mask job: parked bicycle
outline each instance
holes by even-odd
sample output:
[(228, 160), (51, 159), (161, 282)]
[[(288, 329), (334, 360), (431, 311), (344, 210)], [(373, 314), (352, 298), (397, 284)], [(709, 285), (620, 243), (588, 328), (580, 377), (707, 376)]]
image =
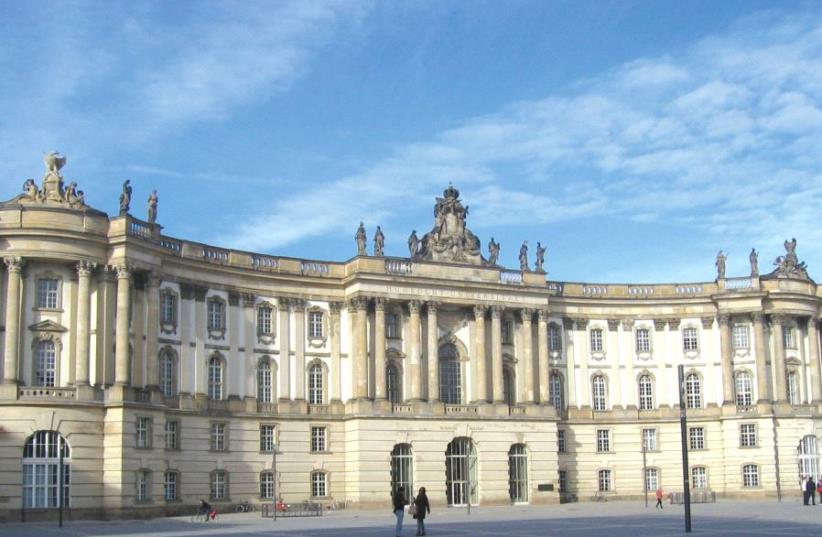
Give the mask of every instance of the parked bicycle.
[(235, 512), (239, 513), (244, 512), (249, 512), (253, 511), (253, 506), (250, 502), (246, 500), (235, 505)]

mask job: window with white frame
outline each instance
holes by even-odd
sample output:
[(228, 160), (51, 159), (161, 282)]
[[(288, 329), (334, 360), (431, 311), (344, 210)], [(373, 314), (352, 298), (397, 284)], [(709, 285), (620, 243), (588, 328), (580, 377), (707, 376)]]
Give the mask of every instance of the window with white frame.
[(606, 429), (597, 429), (597, 452), (601, 453), (610, 452), (610, 430)]
[(557, 435), (558, 453), (566, 453), (566, 430), (562, 429), (557, 429)]
[(701, 450), (705, 449), (705, 431), (704, 427), (689, 427), (689, 450)]
[(795, 405), (799, 404), (800, 400), (799, 393), (799, 386), (798, 375), (796, 371), (788, 370), (786, 377), (786, 389), (788, 401), (790, 404)]
[(446, 404), (462, 404), (461, 372), (458, 352), (455, 346), (451, 342), (441, 346), (438, 353), (439, 365), (440, 398), (442, 402)]
[(691, 469), (693, 489), (702, 490), (708, 489), (708, 482), (707, 471), (705, 467), (701, 466), (696, 466)]
[(136, 431), (136, 448), (141, 449), (150, 449), (152, 446), (152, 417), (138, 416), (135, 421)]
[(260, 497), (263, 499), (272, 499), (275, 497), (275, 493), (274, 489), (275, 483), (274, 476), (273, 472), (265, 471), (260, 474)]
[(151, 472), (148, 470), (139, 470), (137, 473), (137, 485), (136, 502), (147, 502), (151, 500)]
[(213, 297), (207, 301), (207, 329), (210, 331), (220, 331), (225, 330), (225, 304), (219, 297)]
[(812, 435), (806, 435), (801, 440), (797, 451), (798, 455), (799, 473), (801, 475), (816, 476), (820, 475), (818, 442), (816, 436)]
[(612, 489), (611, 471), (606, 469), (598, 470), (598, 492), (610, 492)]
[(167, 502), (172, 502), (178, 500), (178, 489), (179, 477), (177, 471), (166, 471), (164, 474), (164, 481), (163, 486), (164, 500)]
[(562, 347), (562, 343), (561, 332), (560, 327), (556, 324), (552, 323), (548, 325), (548, 343), (549, 351), (554, 352), (559, 352)]
[(165, 289), (160, 292), (160, 321), (161, 325), (174, 326), (177, 324), (177, 316), (176, 312), (177, 306), (177, 297), (175, 293), (168, 289)]
[(209, 359), (208, 366), (208, 397), (213, 400), (222, 400), (224, 397), (224, 378), (224, 365), (222, 359), (218, 356), (213, 356)]
[(590, 330), (590, 348), (591, 352), (599, 353), (603, 352), (604, 347), (603, 342), (603, 330), (600, 328), (594, 328)]
[(640, 328), (635, 331), (635, 347), (636, 353), (648, 353), (651, 349), (650, 330), (646, 328)]
[(750, 373), (746, 371), (738, 371), (735, 378), (736, 402), (737, 406), (746, 407), (753, 405), (753, 388), (752, 377)]
[(272, 322), (273, 314), (273, 308), (267, 304), (262, 304), (257, 309), (257, 332), (258, 336), (270, 336), (273, 332), (273, 326)]
[(309, 312), (309, 338), (320, 338), (324, 337), (323, 316), (323, 312), (319, 310), (313, 310)]
[(324, 373), (322, 365), (315, 363), (309, 369), (309, 377), (308, 381), (309, 393), (309, 404), (316, 405), (324, 404)]
[(164, 426), (164, 441), (165, 449), (170, 450), (176, 450), (180, 449), (179, 432), (179, 428), (180, 426), (179, 421), (173, 420), (166, 420)]
[(211, 473), (210, 488), (211, 495), (209, 499), (219, 501), (228, 499), (228, 475), (226, 471), (222, 470), (216, 470)]
[(564, 406), (562, 378), (558, 372), (552, 372), (549, 378), (549, 397), (551, 405), (557, 410), (564, 410)]
[(656, 491), (659, 487), (659, 470), (656, 468), (645, 468), (645, 484), (646, 490), (651, 491)]
[(267, 424), (262, 424), (260, 427), (260, 451), (263, 452), (270, 453), (274, 451), (276, 446), (276, 442), (275, 438), (276, 429), (275, 425)]
[(750, 348), (749, 329), (748, 325), (742, 324), (734, 324), (732, 329), (733, 343), (734, 350), (746, 350)]
[[(71, 450), (65, 439), (56, 431), (41, 430), (34, 433), (26, 441), (23, 452), (22, 467), (22, 509), (31, 509), (54, 508), (58, 507), (60, 490), (62, 488), (62, 501), (64, 507), (71, 507), (70, 485), (71, 479)], [(61, 451), (63, 460), (62, 474), (63, 478), (61, 488), (60, 471), (60, 459)]]
[(682, 331), (683, 350), (687, 352), (695, 352), (699, 350), (698, 331), (696, 327), (685, 327)]
[(753, 464), (747, 464), (743, 466), (742, 473), (743, 483), (743, 487), (748, 488), (759, 487), (759, 470), (757, 465)]
[(526, 446), (523, 444), (513, 444), (509, 450), (508, 456), (509, 466), (509, 497), (512, 503), (527, 503), (529, 498), (528, 495), (528, 460)]
[(315, 471), (311, 473), (311, 495), (315, 498), (327, 497), (327, 473), (320, 471)]
[(385, 314), (385, 324), (386, 338), (391, 339), (399, 339), (400, 337), (399, 315), (394, 312), (390, 312)]
[(653, 386), (653, 382), (650, 375), (645, 374), (640, 376), (638, 381), (639, 395), (639, 410), (650, 410), (654, 408)]
[(561, 493), (565, 493), (568, 491), (567, 480), (567, 471), (563, 470), (558, 470), (559, 492)]
[(701, 408), (702, 406), (701, 381), (697, 373), (689, 373), (686, 377), (685, 383), (686, 393), (686, 404), (687, 408)]
[(159, 365), (159, 381), (161, 393), (165, 397), (173, 397), (176, 393), (176, 386), (175, 363), (173, 352), (169, 349), (165, 349), (160, 352)]
[(756, 447), (757, 445), (756, 424), (740, 424), (740, 447)]
[(56, 382), (56, 347), (53, 341), (44, 340), (38, 342), (36, 347), (35, 354), (34, 385), (42, 387), (54, 387)]
[(649, 451), (658, 451), (657, 436), (657, 430), (653, 428), (643, 428), (642, 431), (642, 444), (646, 452)]
[(210, 426), (210, 449), (213, 451), (227, 451), (227, 425), (224, 423), (212, 423)]
[(783, 341), (785, 349), (797, 349), (797, 344), (795, 334), (795, 327), (788, 325), (783, 325), (782, 329)]
[(325, 452), (327, 449), (327, 428), (323, 426), (311, 426), (311, 452)]
[(607, 408), (607, 401), (606, 382), (604, 376), (600, 375), (595, 375), (592, 379), (592, 389), (593, 409), (596, 411), (605, 411)]
[(413, 457), (411, 445), (406, 443), (401, 444), (396, 444), (392, 450), (391, 455), (391, 469), (390, 473), (391, 479), (391, 490), (393, 495), (401, 486), (408, 495), (413, 491)]
[(59, 295), (60, 281), (55, 278), (39, 278), (37, 282), (38, 298), (38, 308), (45, 309), (56, 309), (60, 306)]
[(258, 363), (257, 372), (257, 400), (260, 402), (272, 402), (272, 374), (270, 361), (268, 357), (262, 357)]

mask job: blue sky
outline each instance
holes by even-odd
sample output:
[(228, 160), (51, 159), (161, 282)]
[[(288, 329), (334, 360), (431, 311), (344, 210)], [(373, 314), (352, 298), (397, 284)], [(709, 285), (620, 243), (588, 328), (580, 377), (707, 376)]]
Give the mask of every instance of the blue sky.
[(452, 181), (470, 208), (468, 224), (485, 246), (491, 236), (502, 244), (501, 263), (514, 268), (521, 241), (547, 244), (546, 267), (552, 280), (602, 282), (684, 282), (713, 280), (716, 251), (729, 251), (728, 276), (747, 274), (750, 247), (760, 250), (761, 272), (768, 272), (785, 239), (793, 236), (813, 278), (822, 262), (822, 38), (822, 8), (812, 3), (739, 1), (436, 1), (392, 2), (4, 2), (0, 26), (0, 199), (15, 196), (26, 178), (42, 176), (41, 154), (55, 148), (68, 157), (65, 179), (78, 182), (90, 204), (113, 215), (123, 180), (134, 184), (133, 214), (144, 219), (149, 191), (160, 191), (159, 220), (168, 235), (241, 249), (313, 259), (346, 260), (356, 252), (353, 236), (360, 219), (366, 222), (370, 241), (377, 223), (385, 230), (387, 255), (407, 256), (406, 238), (413, 228), (421, 234), (431, 228), (434, 198)]

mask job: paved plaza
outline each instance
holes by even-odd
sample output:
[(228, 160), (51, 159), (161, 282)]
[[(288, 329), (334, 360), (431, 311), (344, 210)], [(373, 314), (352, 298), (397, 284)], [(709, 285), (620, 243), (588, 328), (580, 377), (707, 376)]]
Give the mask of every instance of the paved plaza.
[[(639, 535), (657, 537), (684, 535), (683, 507), (666, 505), (663, 511), (654, 510), (652, 500), (648, 509), (640, 502), (578, 503), (552, 506), (494, 507), (475, 508), (469, 516), (464, 509), (436, 509), (427, 523), (428, 535), (432, 537), (550, 537), (559, 536), (582, 537), (634, 537)], [(188, 517), (156, 519), (144, 521), (90, 522), (69, 522), (61, 529), (54, 523), (0, 524), (0, 534), (4, 537), (44, 537), (57, 536), (80, 537), (171, 537), (220, 536), (246, 537), (264, 535), (274, 537), (393, 537), (394, 516), (387, 511), (334, 511), (321, 518), (263, 520), (258, 513), (230, 514), (221, 515), (216, 523), (192, 523)], [(716, 536), (809, 536), (822, 535), (822, 505), (803, 507), (801, 501), (792, 499), (780, 503), (775, 501), (724, 501), (714, 504), (702, 504), (693, 506), (693, 534)], [(407, 516), (403, 536), (415, 535), (415, 521)]]

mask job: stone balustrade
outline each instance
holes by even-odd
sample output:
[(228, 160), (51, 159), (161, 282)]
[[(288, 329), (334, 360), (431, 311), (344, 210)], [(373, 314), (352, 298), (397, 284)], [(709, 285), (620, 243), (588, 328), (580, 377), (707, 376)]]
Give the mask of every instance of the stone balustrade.
[(499, 275), (501, 283), (510, 284), (517, 284), (521, 285), (523, 282), (523, 276), (521, 271), (501, 270)]
[(21, 387), (18, 391), (18, 399), (57, 399), (74, 400), (76, 397), (76, 392), (75, 388), (69, 387)]
[(385, 272), (389, 274), (406, 275), (412, 273), (412, 262), (406, 259), (392, 258), (387, 258), (385, 261)]

